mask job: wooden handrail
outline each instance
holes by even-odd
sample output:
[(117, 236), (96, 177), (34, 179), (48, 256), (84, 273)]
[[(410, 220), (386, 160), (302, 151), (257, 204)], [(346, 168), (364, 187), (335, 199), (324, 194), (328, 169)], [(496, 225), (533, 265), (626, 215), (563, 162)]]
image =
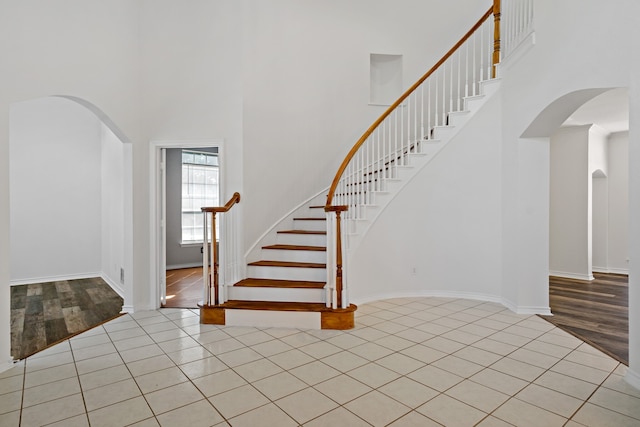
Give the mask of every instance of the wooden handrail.
[(428, 78), (468, 40), (473, 34), (494, 12), (494, 4), (489, 9), (471, 29), (424, 75), (406, 91), (372, 124), (351, 149), (340, 166), (331, 184), (327, 197), (326, 208), (332, 205), (334, 195), (341, 177), (351, 160), (368, 138), (381, 123), (403, 102)]
[(203, 212), (208, 212), (223, 213), (229, 211), (235, 204), (240, 202), (240, 194), (237, 192), (235, 192), (229, 201), (222, 207), (202, 207), (201, 210)]
[[(212, 272), (211, 276), (205, 280), (205, 285), (211, 288), (211, 282), (213, 282), (214, 292), (214, 305), (219, 305), (220, 301), (219, 294), (219, 260), (216, 242), (216, 214), (228, 212), (235, 204), (240, 202), (240, 194), (236, 191), (229, 201), (222, 207), (202, 207), (201, 211), (205, 213), (210, 213), (212, 214), (211, 227), (211, 246), (212, 254), (211, 258), (212, 268)], [(205, 303), (207, 305), (211, 304), (209, 290)], [(203, 273), (208, 276), (206, 268), (203, 268)], [(208, 245), (207, 239), (205, 239), (204, 245)], [(203, 256), (206, 257), (206, 251), (203, 251)], [(205, 215), (205, 227), (206, 225), (206, 214)], [(207, 259), (204, 263), (208, 263)]]

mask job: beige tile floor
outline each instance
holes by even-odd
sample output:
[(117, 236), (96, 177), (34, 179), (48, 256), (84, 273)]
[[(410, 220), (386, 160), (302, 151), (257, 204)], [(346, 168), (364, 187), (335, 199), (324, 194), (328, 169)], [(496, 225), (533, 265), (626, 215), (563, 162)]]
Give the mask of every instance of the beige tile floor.
[(196, 311), (179, 309), (165, 309), (124, 316), (23, 360), (10, 370), (0, 374), (0, 426), (225, 426), (438, 426), (640, 426), (640, 391), (630, 388), (623, 380), (626, 367), (536, 316), (516, 315), (498, 304), (458, 299), (430, 298), (407, 298), (381, 301), (360, 306), (355, 329), (348, 331), (322, 331), (201, 325)]

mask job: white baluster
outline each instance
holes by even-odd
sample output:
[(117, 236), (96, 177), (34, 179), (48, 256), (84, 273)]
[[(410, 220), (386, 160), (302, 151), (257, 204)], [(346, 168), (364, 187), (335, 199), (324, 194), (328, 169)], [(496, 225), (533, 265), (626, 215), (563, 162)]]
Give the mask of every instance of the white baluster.
[(425, 138), (427, 139), (431, 139), (432, 135), (431, 134), (431, 86), (432, 80), (430, 77), (427, 82), (428, 87), (427, 88), (427, 96), (428, 100), (427, 107), (427, 132)]
[(207, 215), (207, 212), (203, 212), (204, 221), (203, 226), (204, 235), (203, 242), (203, 305), (210, 305), (209, 270), (209, 258), (208, 254), (209, 250), (208, 245)]

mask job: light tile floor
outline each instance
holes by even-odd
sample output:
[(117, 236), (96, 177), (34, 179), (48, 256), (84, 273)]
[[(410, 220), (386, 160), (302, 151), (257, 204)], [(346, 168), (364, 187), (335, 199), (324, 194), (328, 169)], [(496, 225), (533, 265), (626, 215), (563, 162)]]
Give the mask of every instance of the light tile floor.
[(538, 317), (517, 315), (497, 304), (468, 300), (436, 298), (403, 298), (364, 304), (357, 312), (357, 327), (349, 331), (324, 331), (200, 325), (196, 310), (168, 309), (126, 315), (34, 355), (0, 375), (0, 426), (7, 426), (224, 426), (437, 426), (640, 426), (640, 392), (624, 383), (625, 366)]

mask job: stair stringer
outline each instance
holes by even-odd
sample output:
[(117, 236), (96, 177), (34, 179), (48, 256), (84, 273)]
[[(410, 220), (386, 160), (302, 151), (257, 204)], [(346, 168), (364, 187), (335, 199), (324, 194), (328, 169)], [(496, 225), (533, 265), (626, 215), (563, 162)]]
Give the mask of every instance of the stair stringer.
[(432, 139), (419, 141), (421, 148), (420, 153), (409, 153), (409, 166), (399, 166), (394, 179), (384, 180), (384, 191), (373, 191), (373, 203), (363, 207), (365, 214), (356, 219), (348, 218), (345, 228), (348, 235), (347, 242), (347, 250), (351, 251), (357, 248), (365, 234), (384, 210), (406, 185), (414, 179), (440, 152), (460, 131), (469, 119), (474, 116), (493, 95), (498, 92), (500, 85), (500, 79), (480, 81), (480, 94), (464, 98), (464, 107), (462, 111), (450, 113), (450, 125), (434, 127)]

